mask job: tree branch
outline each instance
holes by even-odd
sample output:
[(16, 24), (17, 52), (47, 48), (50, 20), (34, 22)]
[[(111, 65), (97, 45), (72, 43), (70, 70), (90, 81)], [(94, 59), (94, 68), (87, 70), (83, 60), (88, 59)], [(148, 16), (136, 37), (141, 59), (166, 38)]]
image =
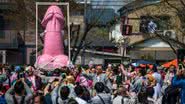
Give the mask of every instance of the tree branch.
[(169, 3), (168, 0), (164, 0), (168, 5), (179, 12), (180, 10), (175, 6)]
[(87, 36), (89, 31), (95, 26), (96, 26), (96, 25), (101, 17), (103, 13), (103, 9), (100, 14), (96, 19), (95, 17), (95, 21), (92, 23), (87, 23), (86, 17), (85, 20), (85, 28), (84, 26), (85, 30), (83, 34), (83, 38), (82, 36), (79, 46), (77, 47), (77, 51), (76, 51), (74, 56), (72, 60), (73, 64), (75, 64), (77, 57), (80, 52), (80, 51), (82, 48), (82, 46), (86, 38), (86, 36)]
[(176, 50), (171, 43), (171, 42), (166, 39), (165, 38), (167, 37), (164, 38), (159, 34), (155, 32), (155, 33), (157, 36), (158, 37), (163, 41), (167, 43), (175, 54), (177, 54)]
[(185, 7), (185, 3), (181, 0), (180, 0), (181, 4)]

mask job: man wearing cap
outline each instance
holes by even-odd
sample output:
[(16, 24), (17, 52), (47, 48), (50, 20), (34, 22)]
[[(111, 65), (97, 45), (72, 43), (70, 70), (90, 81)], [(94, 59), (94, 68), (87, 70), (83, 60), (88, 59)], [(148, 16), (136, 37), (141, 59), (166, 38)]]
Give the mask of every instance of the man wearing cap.
[(19, 66), (15, 66), (14, 72), (15, 71), (12, 75), (10, 79), (11, 83), (11, 84), (17, 79), (18, 75), (18, 74), (21, 70), (21, 67)]

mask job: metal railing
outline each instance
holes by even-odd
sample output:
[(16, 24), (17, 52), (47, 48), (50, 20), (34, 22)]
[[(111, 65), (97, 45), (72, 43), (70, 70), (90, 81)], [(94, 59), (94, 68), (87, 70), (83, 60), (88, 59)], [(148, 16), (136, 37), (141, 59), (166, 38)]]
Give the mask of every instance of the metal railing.
[[(78, 3), (85, 4), (86, 1), (84, 0), (74, 0)], [(91, 0), (87, 0), (87, 4), (91, 3)]]
[(14, 0), (0, 0), (0, 3), (10, 3)]

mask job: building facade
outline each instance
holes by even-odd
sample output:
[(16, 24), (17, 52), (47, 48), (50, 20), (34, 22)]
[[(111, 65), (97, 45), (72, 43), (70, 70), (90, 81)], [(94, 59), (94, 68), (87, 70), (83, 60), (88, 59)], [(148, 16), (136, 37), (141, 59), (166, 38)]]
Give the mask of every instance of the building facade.
[[(162, 62), (170, 60), (176, 58), (176, 54), (173, 51), (183, 47), (184, 41), (184, 36), (180, 30), (182, 27), (181, 17), (178, 16), (176, 10), (166, 3), (165, 1), (161, 0), (136, 0), (138, 1), (131, 2), (131, 3), (124, 6), (119, 10), (120, 14), (121, 21), (118, 25), (131, 28), (132, 31), (128, 34), (121, 34), (125, 37), (129, 37), (129, 43), (127, 46), (127, 52), (131, 57), (133, 59), (140, 59), (157, 60), (157, 62)], [(179, 2), (175, 2), (171, 1), (170, 4), (174, 5), (178, 8), (183, 8), (181, 3)], [(119, 32), (123, 33), (125, 31), (124, 28), (120, 28), (123, 29)]]

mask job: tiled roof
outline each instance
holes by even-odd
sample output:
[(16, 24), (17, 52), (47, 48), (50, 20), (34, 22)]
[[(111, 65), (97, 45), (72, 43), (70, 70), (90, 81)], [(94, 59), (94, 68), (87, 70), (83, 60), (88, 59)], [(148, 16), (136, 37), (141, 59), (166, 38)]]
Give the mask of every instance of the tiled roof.
[(115, 9), (89, 9), (87, 12), (87, 17), (88, 23), (92, 23), (96, 22), (97, 25), (105, 25), (110, 22), (110, 21), (114, 19), (115, 15), (116, 17), (117, 15), (114, 10)]

